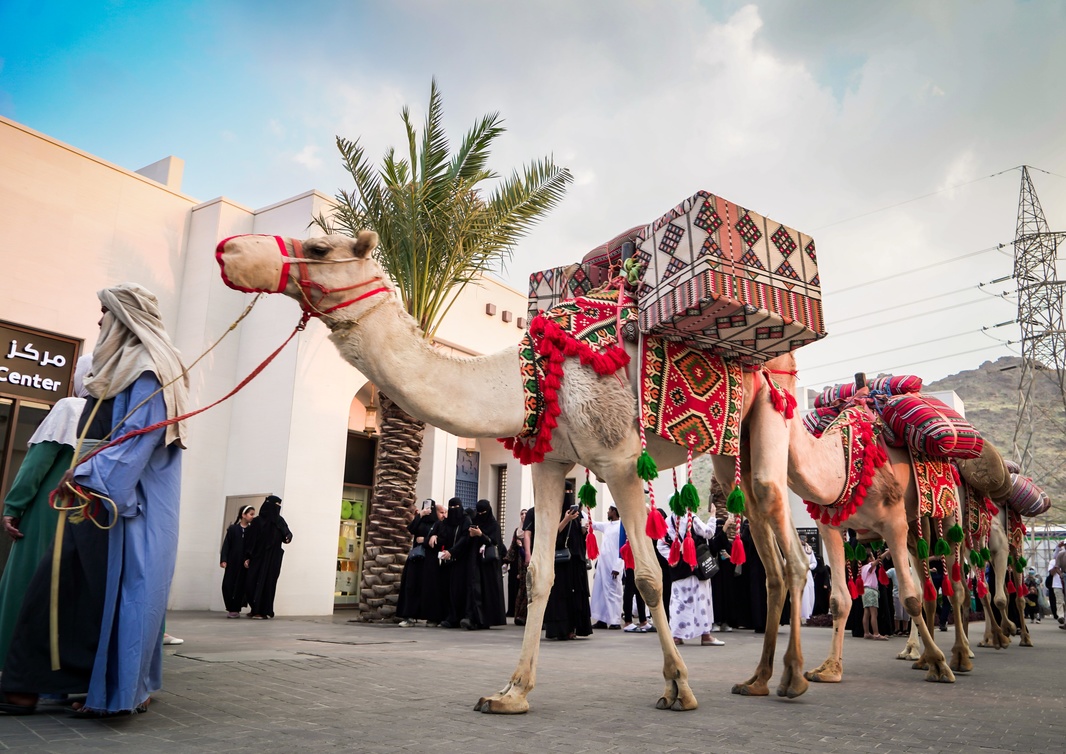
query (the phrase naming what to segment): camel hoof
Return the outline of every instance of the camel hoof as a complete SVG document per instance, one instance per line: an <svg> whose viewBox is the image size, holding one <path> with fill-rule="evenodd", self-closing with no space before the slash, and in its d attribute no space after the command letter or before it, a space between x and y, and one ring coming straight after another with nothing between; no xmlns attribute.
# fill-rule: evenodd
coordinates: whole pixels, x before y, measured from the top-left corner
<svg viewBox="0 0 1066 754"><path fill-rule="evenodd" d="M656 709L661 710L666 710L671 709L673 703L665 697L660 697L656 703Z"/></svg>
<svg viewBox="0 0 1066 754"><path fill-rule="evenodd" d="M955 677L950 668L942 661L930 665L929 671L924 679L928 682L955 683Z"/></svg>
<svg viewBox="0 0 1066 754"><path fill-rule="evenodd" d="M839 683L842 679L842 671L831 672L823 668L819 668L814 670L805 672L804 677L809 681L819 683Z"/></svg>
<svg viewBox="0 0 1066 754"><path fill-rule="evenodd" d="M736 684L731 688L731 693L738 695L749 696L769 696L769 690L766 685L748 684Z"/></svg>
<svg viewBox="0 0 1066 754"><path fill-rule="evenodd" d="M791 699L797 698L805 693L809 689L809 684L805 678L798 676L799 681L792 683L787 687L783 686L779 686L776 692L779 697L785 697Z"/></svg>
<svg viewBox="0 0 1066 754"><path fill-rule="evenodd" d="M473 710L487 714L522 714L527 712L529 708L528 702L523 698L520 699L512 696L507 696L495 695L491 697L481 697Z"/></svg>
<svg viewBox="0 0 1066 754"><path fill-rule="evenodd" d="M973 666L968 657L964 658L960 657L953 657L949 667L956 672L967 673L972 671Z"/></svg>
<svg viewBox="0 0 1066 754"><path fill-rule="evenodd" d="M927 661L920 659L912 663L912 669L921 670L928 670L930 667Z"/></svg>
<svg viewBox="0 0 1066 754"><path fill-rule="evenodd" d="M920 655L918 652L916 647L905 647L896 657L896 659L915 662L920 659Z"/></svg>
<svg viewBox="0 0 1066 754"><path fill-rule="evenodd" d="M1026 647L1030 647L1034 646L1032 642L1031 637L1027 634L1022 636L1020 642L1020 646Z"/></svg>

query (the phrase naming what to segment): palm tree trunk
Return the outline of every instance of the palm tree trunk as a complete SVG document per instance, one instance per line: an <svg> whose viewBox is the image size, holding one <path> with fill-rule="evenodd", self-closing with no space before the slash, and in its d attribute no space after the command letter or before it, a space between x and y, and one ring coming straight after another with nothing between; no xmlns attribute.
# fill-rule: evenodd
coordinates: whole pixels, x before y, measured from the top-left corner
<svg viewBox="0 0 1066 754"><path fill-rule="evenodd" d="M410 546L410 536L406 527L414 516L415 490L421 457L425 424L408 414L385 395L379 393L381 422L376 458L373 490L370 502L359 606L362 620L369 621L389 619L395 614L402 572Z"/></svg>

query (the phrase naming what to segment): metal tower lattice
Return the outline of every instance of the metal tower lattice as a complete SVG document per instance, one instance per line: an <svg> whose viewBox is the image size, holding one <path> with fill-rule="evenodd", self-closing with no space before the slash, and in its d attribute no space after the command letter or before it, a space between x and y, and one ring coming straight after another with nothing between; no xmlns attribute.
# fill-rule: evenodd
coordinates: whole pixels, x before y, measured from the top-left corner
<svg viewBox="0 0 1066 754"><path fill-rule="evenodd" d="M1066 237L1064 232L1050 232L1027 168L1023 165L1014 251L1014 276L1017 284L1018 302L1018 319L1022 336L1022 361L1017 422L1013 440L1014 456L1025 475L1032 475L1034 428L1034 418L1046 412L1057 412L1061 405L1066 410L1066 335L1063 316L1063 281L1058 278L1056 263L1058 243ZM1041 400L1035 388L1046 381L1057 386L1058 401Z"/></svg>

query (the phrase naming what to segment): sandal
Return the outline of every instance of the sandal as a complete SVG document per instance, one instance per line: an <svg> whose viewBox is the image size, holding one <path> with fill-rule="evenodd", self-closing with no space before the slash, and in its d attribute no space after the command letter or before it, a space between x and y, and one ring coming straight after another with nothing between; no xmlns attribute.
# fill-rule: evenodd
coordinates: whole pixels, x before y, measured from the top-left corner
<svg viewBox="0 0 1066 754"><path fill-rule="evenodd" d="M147 712L152 700L149 696L145 701L131 710L124 710L111 712L92 709L87 707L82 703L76 701L72 707L72 716L77 718L92 719L100 719L130 716Z"/></svg>
<svg viewBox="0 0 1066 754"><path fill-rule="evenodd" d="M8 715L15 717L26 715L33 715L37 710L37 704L17 704L7 701L7 694L0 694L0 715Z"/></svg>
<svg viewBox="0 0 1066 754"><path fill-rule="evenodd" d="M674 637L673 640L675 646L680 646L684 645L684 641L682 639Z"/></svg>

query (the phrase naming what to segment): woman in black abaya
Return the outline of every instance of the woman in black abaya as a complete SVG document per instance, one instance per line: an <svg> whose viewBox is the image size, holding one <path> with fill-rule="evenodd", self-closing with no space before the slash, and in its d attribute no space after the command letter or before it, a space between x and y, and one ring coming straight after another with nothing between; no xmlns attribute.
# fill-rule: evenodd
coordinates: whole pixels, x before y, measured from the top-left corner
<svg viewBox="0 0 1066 754"><path fill-rule="evenodd" d="M556 533L555 550L566 548L570 554L569 561L555 561L555 578L545 610L544 623L547 639L565 640L592 634L589 585L586 564L586 537L582 522L580 511L564 504L563 515ZM568 493L567 503L573 501L573 493Z"/></svg>
<svg viewBox="0 0 1066 754"><path fill-rule="evenodd" d="M245 534L245 544L249 562L247 592L252 618L263 619L274 617L274 601L277 581L279 577L284 553L282 545L290 543L293 536L280 512L281 498L270 494L261 506L259 515L253 520Z"/></svg>
<svg viewBox="0 0 1066 754"><path fill-rule="evenodd" d="M499 525L493 514L488 500L478 500L474 520L468 531L470 542L467 568L469 583L465 618L460 623L465 629L472 630L506 624L502 574L503 543Z"/></svg>
<svg viewBox="0 0 1066 754"><path fill-rule="evenodd" d="M245 535L255 515L255 507L248 505L241 508L235 521L227 530L220 554L220 565L225 571L222 583L222 592L227 612L227 618L239 618L242 608L247 604L246 591L248 568L248 558Z"/></svg>
<svg viewBox="0 0 1066 754"><path fill-rule="evenodd" d="M457 628L466 613L467 594L469 579L467 567L470 547L469 531L471 523L463 508L461 499L456 497L449 500L446 519L435 527L437 534L436 546L440 549L440 586L447 589L449 596L449 608L446 618L439 624L443 628Z"/></svg>
<svg viewBox="0 0 1066 754"><path fill-rule="evenodd" d="M421 604L423 591L422 584L425 569L424 563L427 552L427 541L431 530L437 519L435 504L432 498L422 501L422 506L407 527L412 537L412 546L407 557L402 574L396 610L396 616L401 619L400 627L408 627L416 625L424 612Z"/></svg>

